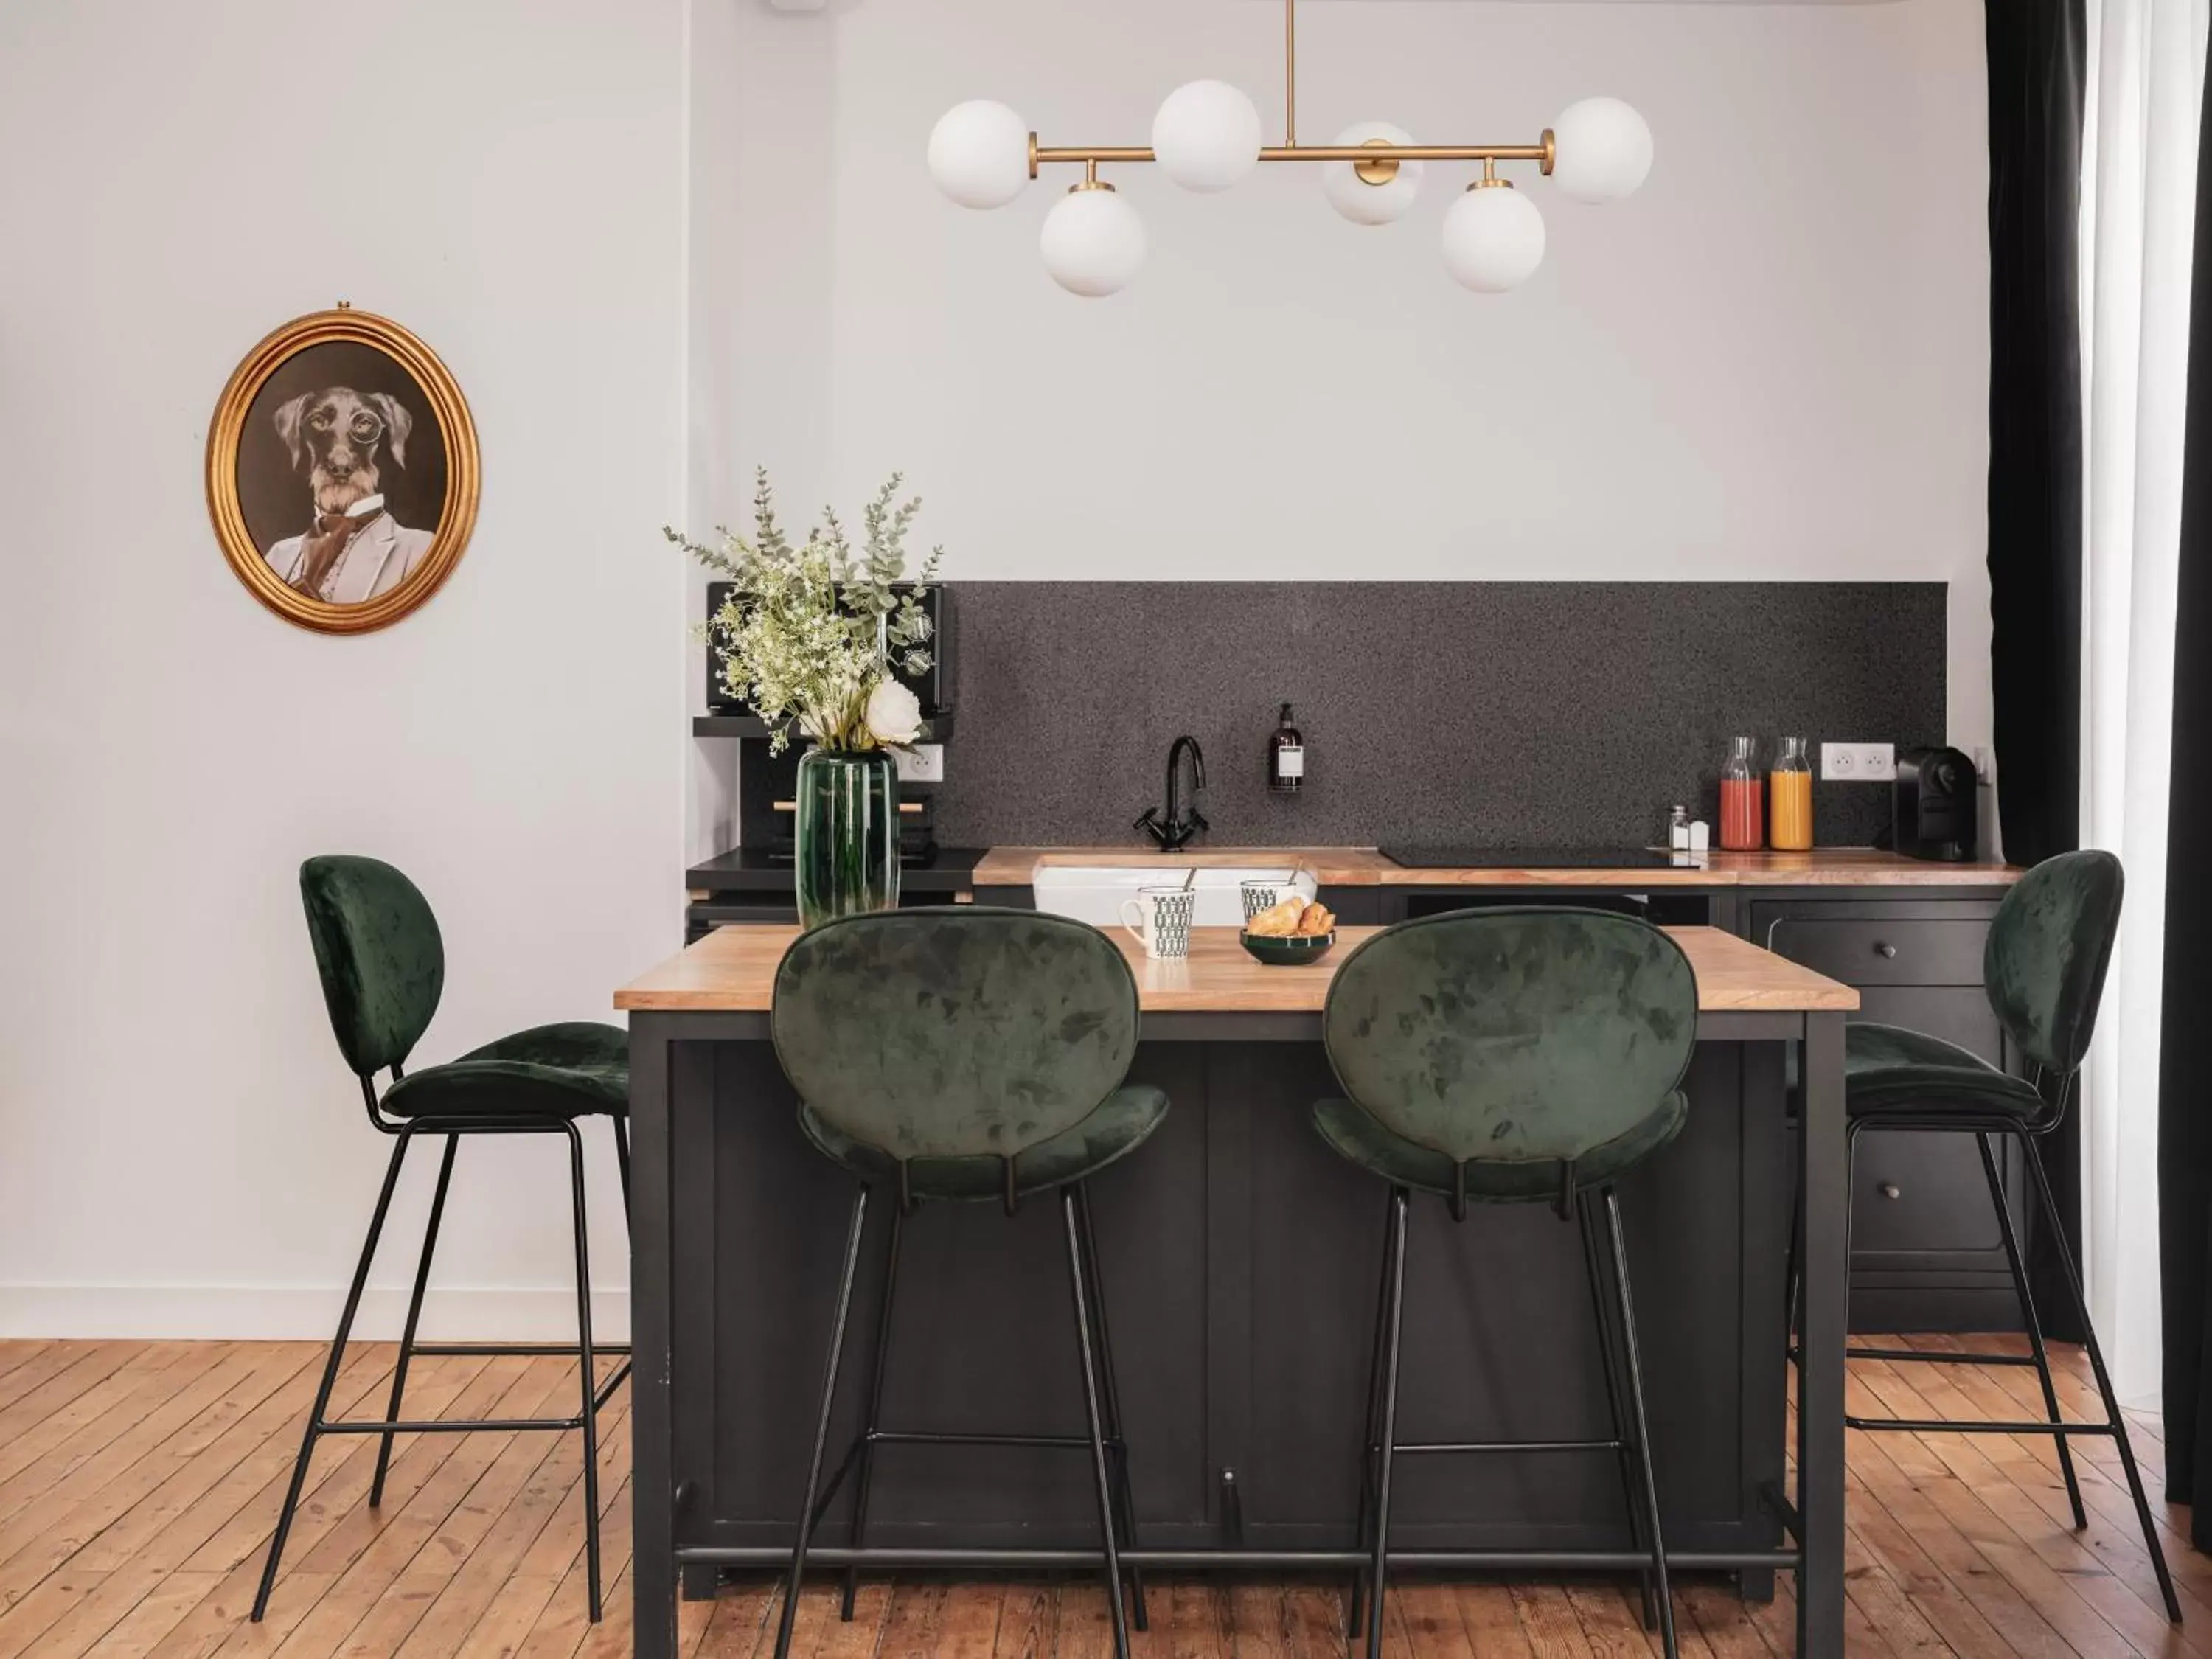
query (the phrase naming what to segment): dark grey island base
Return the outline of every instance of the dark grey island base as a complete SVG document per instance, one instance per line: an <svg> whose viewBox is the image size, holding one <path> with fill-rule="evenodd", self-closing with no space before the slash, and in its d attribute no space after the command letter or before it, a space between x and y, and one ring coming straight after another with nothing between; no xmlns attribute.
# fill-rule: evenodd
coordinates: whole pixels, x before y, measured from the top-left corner
<svg viewBox="0 0 2212 1659"><path fill-rule="evenodd" d="M1311 1012L1155 1011L1149 1001L1133 1078L1165 1089L1174 1109L1161 1133L1091 1188L1137 1510L1132 1560L1145 1566L1348 1569L1355 1560L1358 1449L1383 1222L1384 1189L1328 1152L1308 1127L1306 1106L1334 1088ZM1799 1570L1800 1652L1842 1653L1842 1012L1708 1009L1687 1086L1693 1108L1683 1137L1621 1189L1648 1360L1654 1441L1670 1559L1683 1571L1735 1571L1747 1596L1771 1596L1778 1565ZM652 1659L672 1652L676 1589L709 1594L718 1571L788 1560L849 1211L850 1180L805 1144L760 1012L633 1006L636 1654ZM1606 1414L1594 1319L1575 1233L1544 1206L1476 1211L1455 1225L1440 1200L1415 1202L1401 1423L1407 1438L1574 1438L1602 1434ZM884 1413L889 1429L1079 1432L1081 1401L1056 1206L1035 1199L1010 1223L993 1206L927 1206L908 1222ZM890 1446L877 1456L866 1567L1091 1565L1098 1540L1085 1459L1057 1450ZM1604 1455L1528 1454L1403 1461L1391 1534L1407 1571L1539 1570L1633 1566L1618 1472ZM1808 1169L1803 1515L1782 1498L1785 1462L1784 1280L1792 1182L1802 1150ZM857 1431L875 1345L888 1212L869 1218L831 1455ZM849 1487L824 1519L814 1559L825 1571L849 1559ZM1797 1048L1809 1132L1801 1142L1789 1118L1784 1063Z"/></svg>

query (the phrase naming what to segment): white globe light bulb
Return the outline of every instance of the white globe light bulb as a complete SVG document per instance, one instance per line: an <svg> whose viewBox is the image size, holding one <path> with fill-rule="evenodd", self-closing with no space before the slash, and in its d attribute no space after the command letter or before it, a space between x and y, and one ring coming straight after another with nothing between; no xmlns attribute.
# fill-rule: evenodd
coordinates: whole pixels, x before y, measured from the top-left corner
<svg viewBox="0 0 2212 1659"><path fill-rule="evenodd" d="M940 118L933 131L928 145L928 167L933 179L947 197L963 206L981 210L1001 207L1015 200L1029 180L1030 129L1023 118L1003 103L980 100L960 103Z"/></svg>
<svg viewBox="0 0 2212 1659"><path fill-rule="evenodd" d="M1479 292L1502 292L1516 287L1536 270L1545 252L1546 233L1541 214L1519 191L1503 184L1475 187L1461 197L1447 213L1443 229L1443 258L1449 273L1464 286Z"/></svg>
<svg viewBox="0 0 2212 1659"><path fill-rule="evenodd" d="M1258 163L1263 141L1261 118L1252 100L1239 89L1217 80L1200 80L1184 85L1168 96L1157 112L1152 128L1152 147L1162 170L1176 184L1193 191L1214 192L1228 189L1246 177Z"/></svg>
<svg viewBox="0 0 2212 1659"><path fill-rule="evenodd" d="M1084 297L1104 297L1118 291L1133 279L1146 256L1146 234L1140 217L1109 185L1078 186L1052 208L1042 226L1041 249L1044 264L1054 280L1070 292Z"/></svg>
<svg viewBox="0 0 2212 1659"><path fill-rule="evenodd" d="M1399 161L1395 177L1376 185L1360 177L1356 162L1329 161L1322 168L1323 191L1336 211L1355 224L1372 226L1393 223L1411 210L1418 196L1425 165L1421 161ZM1333 141L1336 147L1362 147L1377 141L1401 147L1413 143L1412 135L1388 123L1370 122L1347 128Z"/></svg>
<svg viewBox="0 0 2212 1659"><path fill-rule="evenodd" d="M1651 167L1654 152L1652 135L1642 116L1627 103L1608 97L1594 97L1573 104L1558 118L1553 128L1555 153L1552 179L1570 198L1589 204L1602 204L1626 198L1641 186Z"/></svg>

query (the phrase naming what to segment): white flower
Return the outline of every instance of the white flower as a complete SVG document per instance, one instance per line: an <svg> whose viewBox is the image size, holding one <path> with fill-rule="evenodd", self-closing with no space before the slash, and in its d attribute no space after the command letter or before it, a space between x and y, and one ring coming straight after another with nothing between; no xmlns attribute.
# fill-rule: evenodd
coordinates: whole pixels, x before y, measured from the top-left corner
<svg viewBox="0 0 2212 1659"><path fill-rule="evenodd" d="M915 693L896 678L887 677L878 682L867 698L864 719L870 732L882 744L897 746L911 744L920 733L922 713Z"/></svg>

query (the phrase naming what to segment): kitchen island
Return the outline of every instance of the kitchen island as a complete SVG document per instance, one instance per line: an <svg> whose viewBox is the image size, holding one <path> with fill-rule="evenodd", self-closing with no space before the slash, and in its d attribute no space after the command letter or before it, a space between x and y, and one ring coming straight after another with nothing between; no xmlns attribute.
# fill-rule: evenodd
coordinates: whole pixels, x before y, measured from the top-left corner
<svg viewBox="0 0 2212 1659"><path fill-rule="evenodd" d="M1318 1039L1328 978L1370 929L1348 927L1332 957L1303 969L1261 968L1225 930L1199 930L1188 963L1151 963L1133 954L1143 1018L1132 1079L1162 1087L1174 1107L1157 1136L1092 1184L1137 1513L1123 1559L1139 1565L1347 1570L1354 1564L1360 1430L1383 1203L1380 1186L1327 1151L1308 1126L1310 1103L1337 1090ZM1844 1018L1858 1002L1851 988L1712 927L1674 929L1698 973L1700 1012L1688 1128L1621 1188L1649 1362L1653 1438L1670 1559L1681 1571L1736 1571L1748 1595L1770 1595L1775 1570L1797 1570L1801 1652L1840 1655L1843 1612ZM708 1593L719 1569L772 1567L791 1547L848 1205L849 1179L805 1144L767 1036L774 971L795 929L725 927L618 994L632 1034L635 1594L638 1659L673 1653L677 1592ZM1478 1210L1460 1225L1427 1201L1416 1204L1408 1267L1424 1319L1408 1330L1401 1419L1407 1434L1570 1438L1604 1423L1602 1379L1575 1236L1543 1206ZM1054 1206L1031 1203L1010 1222L993 1206L927 1207L908 1224L884 1417L895 1427L1066 1432L1081 1414ZM900 1446L878 1457L865 1566L1089 1566L1097 1558L1096 1516L1082 1460L1045 1450ZM1402 1471L1393 1522L1394 1571L1543 1571L1567 1565L1633 1571L1618 1479L1608 1459L1425 1460ZM1796 1501L1786 1497L1783 1282L1793 1176L1805 1176L1806 1283ZM872 1359L883 1241L872 1225L850 1340L848 1379ZM824 1522L812 1559L825 1571L852 1559L843 1500ZM831 1443L853 1434L864 1402L848 1387ZM1788 1120L1793 1054L1803 1133Z"/></svg>

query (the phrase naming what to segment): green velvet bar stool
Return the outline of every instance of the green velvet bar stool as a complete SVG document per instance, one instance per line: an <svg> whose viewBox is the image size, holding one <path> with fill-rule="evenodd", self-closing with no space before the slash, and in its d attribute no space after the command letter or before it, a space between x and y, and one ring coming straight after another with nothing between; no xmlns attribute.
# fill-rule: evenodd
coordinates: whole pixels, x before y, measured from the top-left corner
<svg viewBox="0 0 2212 1659"><path fill-rule="evenodd" d="M612 1121L626 1212L629 1200L627 1032L593 1022L550 1024L508 1036L443 1065L409 1073L405 1064L440 1004L445 968L441 936L427 899L399 870L371 858L329 855L308 860L299 872L302 900L328 1014L340 1051L358 1080L371 1125L395 1140L272 1538L251 1617L263 1619L316 1443L323 1435L375 1433L380 1442L368 1503L380 1504L395 1433L545 1430L581 1432L589 1617L602 1617L596 1416L631 1370L629 1345L594 1343L591 1325L583 1150L577 1120L602 1114ZM459 1144L464 1135L562 1134L568 1140L579 1335L574 1345L418 1343L415 1338ZM331 1421L325 1413L405 1155L416 1136L442 1137L445 1143L383 1419ZM556 1419L401 1420L399 1414L410 1362L416 1356L506 1354L576 1356L580 1407L575 1415ZM595 1361L605 1355L618 1361L604 1383L595 1383ZM374 1073L388 1070L392 1081L380 1099Z"/></svg>
<svg viewBox="0 0 2212 1659"><path fill-rule="evenodd" d="M1118 1549L1133 1526L1127 1469L1085 1182L1141 1145L1164 1121L1170 1102L1159 1090L1125 1083L1139 1034L1135 980L1117 946L1091 927L1032 912L961 906L911 908L833 921L799 938L780 963L774 988L771 1028L777 1056L800 1100L799 1126L812 1145L856 1177L817 1421L776 1643L777 1659L787 1654L811 1534L847 1473L857 1468L852 1538L861 1547L872 1460L881 1445L994 1444L1088 1450L1093 1469L1115 1655L1127 1659L1127 1638ZM1083 1437L888 1431L881 1423L891 1310L904 1217L923 1201L1000 1202L1011 1216L1023 1198L1050 1188L1060 1195L1088 1432ZM822 1475L866 1211L878 1188L894 1203L874 1373L864 1426L825 1488ZM1145 1622L1142 1583L1132 1573L1132 1598L1139 1629ZM850 1619L855 1570L848 1568L842 1611Z"/></svg>
<svg viewBox="0 0 2212 1659"><path fill-rule="evenodd" d="M1356 1636L1365 1589L1369 1659L1381 1656L1394 1461L1399 1455L1612 1452L1620 1466L1632 1547L1650 1557L1644 1576L1646 1625L1656 1622L1668 1659L1678 1651L1648 1430L1641 1355L1616 1184L1678 1135L1688 1112L1680 1085L1695 1047L1698 1006L1694 971L1674 941L1638 919L1589 909L1533 908L1453 913L1407 922L1370 939L1341 965L1323 1013L1326 1049L1347 1098L1318 1102L1312 1113L1320 1136L1341 1156L1388 1183L1389 1196L1362 1462L1361 1547L1371 1559L1352 1588L1349 1626ZM1552 1202L1564 1220L1579 1219L1611 1420L1608 1437L1572 1441L1400 1443L1397 1417L1409 1199L1415 1190L1443 1198L1456 1221L1474 1204Z"/></svg>
<svg viewBox="0 0 2212 1659"><path fill-rule="evenodd" d="M2038 1141L2059 1126L2091 1041L2122 908L2124 880L2120 860L2108 851L2086 850L2054 856L2027 872L2008 893L1990 926L1984 957L1984 988L2013 1048L2033 1069L2026 1079L2006 1073L1971 1052L1909 1028L1850 1024L1844 1036L1848 1158L1865 1130L1974 1134L2029 1340L2029 1355L1853 1347L1849 1355L1891 1362L2032 1365L2038 1373L2047 1419L2037 1421L1957 1421L1846 1417L1847 1425L1859 1430L2050 1435L2054 1438L2076 1529L2087 1524L2069 1442L2074 1436L2109 1436L2114 1442L2170 1620L2179 1624L2182 1616L2135 1456L2094 1328L2039 1152ZM2042 1330L1994 1147L2001 1136L2018 1143L2054 1245L2101 1399L2105 1421L2093 1425L2063 1421ZM1794 1337L1800 1280L1794 1228L1789 1273L1790 1328Z"/></svg>

